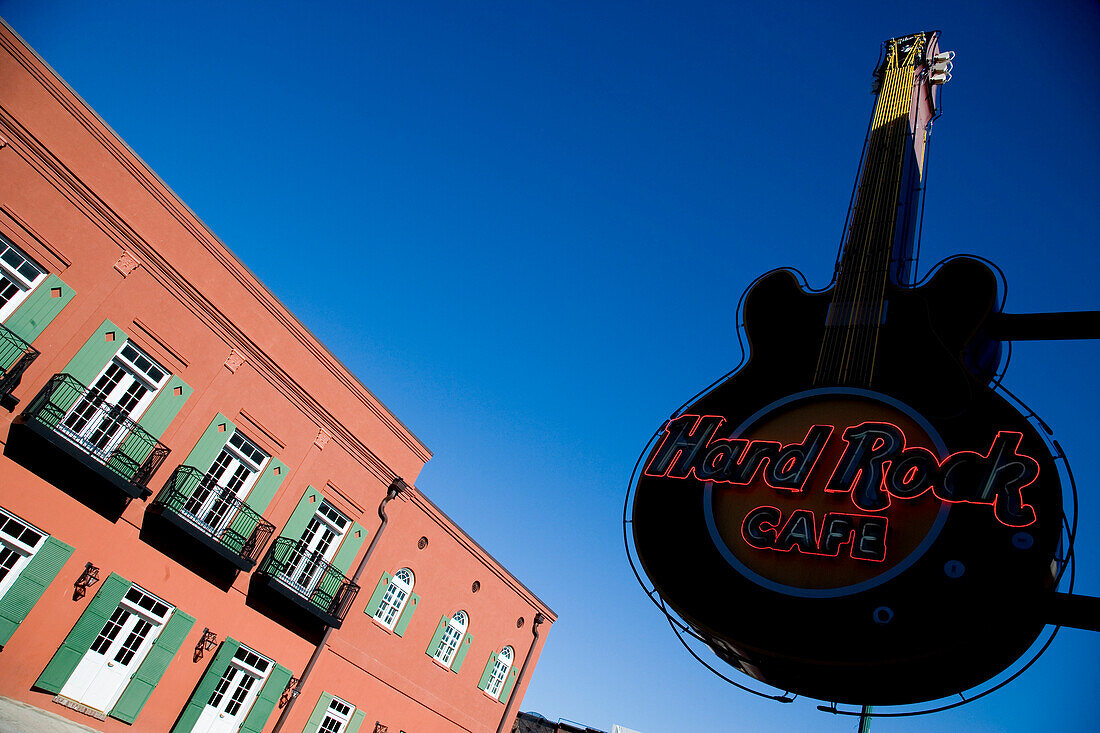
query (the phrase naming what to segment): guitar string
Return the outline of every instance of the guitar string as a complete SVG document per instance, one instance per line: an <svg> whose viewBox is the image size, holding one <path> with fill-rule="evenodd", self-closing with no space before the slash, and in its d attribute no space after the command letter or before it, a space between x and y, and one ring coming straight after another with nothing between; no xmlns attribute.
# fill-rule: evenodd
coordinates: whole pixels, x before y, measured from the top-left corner
<svg viewBox="0 0 1100 733"><path fill-rule="evenodd" d="M887 52L880 96L872 126L871 152L861 185L861 202L853 229L849 233L849 258L845 282L846 287L840 288L835 307L846 322L835 329L831 337L833 343L835 370L830 375L835 382L846 383L857 307L863 287L867 249L867 240L875 206L875 197L878 187L878 174L882 165L881 124L882 105L889 92L889 77L886 71L892 67L896 59L892 46Z"/></svg>
<svg viewBox="0 0 1100 733"><path fill-rule="evenodd" d="M868 386L872 385L877 360L879 341L885 316L886 294L898 218L900 214L902 175L904 169L903 156L909 141L909 117L912 111L915 66L918 55L924 50L921 38L911 46L906 56L904 64L897 75L899 84L897 106L895 110L896 118L893 122L893 134L892 149L897 153L893 158L893 168L890 185L891 189L890 200L894 202L893 211L886 212L890 219L887 229L891 246L882 248L881 276L878 292L878 305L874 319L873 342L870 346L870 362L867 372L866 382Z"/></svg>
<svg viewBox="0 0 1100 733"><path fill-rule="evenodd" d="M886 285L889 277L893 235L896 224L902 153L908 134L908 116L911 108L916 59L924 44L919 41L910 47L902 64L898 63L896 43L887 53L880 101L872 128L872 147L857 190L857 206L849 232L846 257L842 255L840 278L826 322L826 335L815 372L815 385L830 375L841 383L856 383L869 386L873 378L878 343L884 314ZM836 323L846 315L847 324Z"/></svg>
<svg viewBox="0 0 1100 733"><path fill-rule="evenodd" d="M842 384L852 383L853 359L859 337L859 322L868 273L868 260L879 207L883 161L885 151L882 142L884 116L894 90L892 70L897 66L897 45L892 45L889 51L873 130L875 139L874 166L870 171L868 196L869 210L864 210L858 240L858 259L851 297L846 293L841 305L847 312L847 323L843 331L843 341L841 349L840 368L836 379Z"/></svg>

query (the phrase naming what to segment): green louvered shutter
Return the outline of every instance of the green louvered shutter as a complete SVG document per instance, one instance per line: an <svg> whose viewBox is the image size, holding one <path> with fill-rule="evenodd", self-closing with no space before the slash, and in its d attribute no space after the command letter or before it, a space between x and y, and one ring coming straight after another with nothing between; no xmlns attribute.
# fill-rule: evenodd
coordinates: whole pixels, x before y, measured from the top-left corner
<svg viewBox="0 0 1100 733"><path fill-rule="evenodd" d="M324 716L333 697L330 693L323 692L313 710L302 733L316 733L323 721Z"/></svg>
<svg viewBox="0 0 1100 733"><path fill-rule="evenodd" d="M100 588L35 683L35 687L55 693L59 692L91 645L131 585L130 581L112 572L109 577L101 583Z"/></svg>
<svg viewBox="0 0 1100 733"><path fill-rule="evenodd" d="M377 611L388 587L388 585L393 576L384 572L377 584L364 610L365 614L373 617Z"/></svg>
<svg viewBox="0 0 1100 733"><path fill-rule="evenodd" d="M347 733L358 733L365 717L365 712L357 708L350 721L347 729Z"/></svg>
<svg viewBox="0 0 1100 733"><path fill-rule="evenodd" d="M497 653L495 651L490 654L487 662L485 666L480 680L477 687L483 691L487 689L489 682L491 678L491 674L498 657Z"/></svg>
<svg viewBox="0 0 1100 733"><path fill-rule="evenodd" d="M518 677L518 670L513 666L510 670L507 677L500 694L499 701L503 703L506 703L509 697Z"/></svg>
<svg viewBox="0 0 1100 733"><path fill-rule="evenodd" d="M206 704L233 657L241 644L230 637L226 637L211 660L206 671L196 687L178 721L172 729L170 733L189 733L199 718Z"/></svg>
<svg viewBox="0 0 1100 733"><path fill-rule="evenodd" d="M332 563L341 573L347 575L352 564L366 537L367 532L360 524L354 523L345 535Z"/></svg>
<svg viewBox="0 0 1100 733"><path fill-rule="evenodd" d="M257 733L261 732L292 677L292 672L286 667L276 664L261 689L253 706L240 729L240 733Z"/></svg>
<svg viewBox="0 0 1100 733"><path fill-rule="evenodd" d="M287 474L287 466L276 458L272 457L246 498L247 503L253 510L262 515L266 510L280 487Z"/></svg>
<svg viewBox="0 0 1100 733"><path fill-rule="evenodd" d="M29 344L33 342L74 296L74 291L56 275L51 274L37 287L27 297L9 317L4 325Z"/></svg>
<svg viewBox="0 0 1100 733"><path fill-rule="evenodd" d="M297 540L301 539L304 530L308 524L310 518L312 518L323 499L323 494L312 486L308 486L298 504L287 521L280 536Z"/></svg>
<svg viewBox="0 0 1100 733"><path fill-rule="evenodd" d="M441 619L433 636L426 650L426 654L429 656L434 657L438 649L447 626L448 618L445 614Z"/></svg>
<svg viewBox="0 0 1100 733"><path fill-rule="evenodd" d="M403 636L416 609L420 598L417 594L412 593L406 603L394 628L394 633L399 636Z"/></svg>
<svg viewBox="0 0 1100 733"><path fill-rule="evenodd" d="M235 424L219 412L200 437L195 445L183 461L183 463L204 472L210 469L214 461L235 429Z"/></svg>
<svg viewBox="0 0 1100 733"><path fill-rule="evenodd" d="M105 320L103 324L98 328L70 361L62 371L69 374L86 386L91 386L91 382L102 372L107 363L119 350L128 337L124 332L109 320ZM110 335L111 341L107 340Z"/></svg>
<svg viewBox="0 0 1100 733"><path fill-rule="evenodd" d="M109 715L127 723L133 723L183 643L194 624L195 618L177 608L173 612L158 636L153 646L133 676Z"/></svg>
<svg viewBox="0 0 1100 733"><path fill-rule="evenodd" d="M459 672L472 642L472 634L467 632L455 653L455 657L451 666L451 670L455 673Z"/></svg>
<svg viewBox="0 0 1100 733"><path fill-rule="evenodd" d="M160 390L152 403L138 421L138 424L155 438L159 440L194 390L178 376L171 376L168 381Z"/></svg>
<svg viewBox="0 0 1100 733"><path fill-rule="evenodd" d="M0 647L7 644L15 630L19 626L67 561L73 552L74 548L51 537L46 537L44 543L30 560L13 584L0 600Z"/></svg>

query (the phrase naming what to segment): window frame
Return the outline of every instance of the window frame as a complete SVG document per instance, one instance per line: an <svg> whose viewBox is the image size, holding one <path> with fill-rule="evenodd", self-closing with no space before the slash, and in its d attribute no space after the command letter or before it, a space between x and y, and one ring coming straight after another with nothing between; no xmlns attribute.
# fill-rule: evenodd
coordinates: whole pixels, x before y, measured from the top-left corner
<svg viewBox="0 0 1100 733"><path fill-rule="evenodd" d="M4 323L26 299L48 276L48 271L34 259L4 235L0 233L0 277L5 278L15 286L18 291L7 302L0 306L0 323ZM10 249L24 260L24 265L30 265L39 272L33 279L29 279L23 274L18 271L23 267L15 268L9 263L4 261L3 257Z"/></svg>
<svg viewBox="0 0 1100 733"><path fill-rule="evenodd" d="M412 595L413 588L415 584L415 575L409 567L402 567L392 575L386 590L377 608L372 616L373 620L387 630L394 631ZM399 581L401 586L398 590L404 590L404 596L396 607L392 601L390 595ZM389 609L393 609L392 618L388 623L382 618ZM411 580L407 582L399 578L402 572L407 572Z"/></svg>
<svg viewBox="0 0 1100 733"><path fill-rule="evenodd" d="M433 656L433 660L450 670L469 628L469 614L465 611L460 609L448 618L446 627ZM448 632L453 631L458 634L453 647L447 644ZM456 618L461 615L463 620L460 624ZM443 654L444 650L449 650L449 654Z"/></svg>
<svg viewBox="0 0 1100 733"><path fill-rule="evenodd" d="M39 538L33 546L5 532L0 532L0 549L7 549L17 557L16 561L0 581L0 600L8 592L36 554L45 544L46 539L49 535L36 526L0 507L0 526L6 527L9 521L13 521L23 527L23 531L30 531L38 534Z"/></svg>
<svg viewBox="0 0 1100 733"><path fill-rule="evenodd" d="M357 709L356 706L345 700L334 696L332 696L317 728L315 733L345 733ZM336 723L338 727L327 731L323 728L330 716ZM346 714L338 710L333 709L334 704L345 705L348 709Z"/></svg>
<svg viewBox="0 0 1100 733"><path fill-rule="evenodd" d="M512 646L506 644L494 657L494 663L490 673L490 677L483 692L491 698L500 701L500 695L506 684L508 675L513 667L515 659L515 652ZM502 663L501 659L505 652L508 652L508 658L507 663ZM496 677L498 668L501 669L500 677ZM495 683L496 689L493 689Z"/></svg>

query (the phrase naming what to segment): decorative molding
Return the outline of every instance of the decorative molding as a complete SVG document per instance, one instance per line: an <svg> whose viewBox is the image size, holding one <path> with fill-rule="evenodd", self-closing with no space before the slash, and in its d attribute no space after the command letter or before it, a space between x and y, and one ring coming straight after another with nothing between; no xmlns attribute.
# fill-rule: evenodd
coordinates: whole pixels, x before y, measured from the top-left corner
<svg viewBox="0 0 1100 733"><path fill-rule="evenodd" d="M317 419L357 462L385 483L394 475L384 462L235 325L151 245L5 110L0 109L0 126L12 138L18 140L17 152L94 224L126 250L136 251L148 273L227 343L235 343L260 374L285 395L292 404ZM0 25L0 48L6 50L134 179L276 320L404 444L424 463L432 453L257 279L143 161L131 150L103 120L5 25Z"/></svg>
<svg viewBox="0 0 1100 733"><path fill-rule="evenodd" d="M410 484L409 489L399 495L402 499L407 498L471 555L480 560L484 567L522 598L526 600L535 610L543 612L551 623L556 622L557 614L469 535L464 532L456 523L418 489Z"/></svg>
<svg viewBox="0 0 1100 733"><path fill-rule="evenodd" d="M313 444L319 449L323 450L330 440L332 436L323 428L319 428Z"/></svg>
<svg viewBox="0 0 1100 733"><path fill-rule="evenodd" d="M247 422L249 426L260 433L271 445L262 447L269 449L273 446L278 449L272 453L284 450L287 444L261 423L252 415L243 409L240 409L238 415L243 421Z"/></svg>
<svg viewBox="0 0 1100 733"><path fill-rule="evenodd" d="M159 346L162 353L155 354L163 360L166 354L169 358L164 361L174 362L173 367L173 373L178 373L189 366L189 361L185 358L174 348L168 345L165 339L152 330L145 322L135 318L132 322L136 329L149 341ZM148 344L142 344L144 347Z"/></svg>
<svg viewBox="0 0 1100 733"><path fill-rule="evenodd" d="M243 354L235 348L231 348L230 353L223 364L231 373L235 373L245 362L245 358Z"/></svg>
<svg viewBox="0 0 1100 733"><path fill-rule="evenodd" d="M114 264L114 269L122 274L124 278L135 269L141 265L134 256L128 252L124 250L119 258Z"/></svg>
<svg viewBox="0 0 1100 733"><path fill-rule="evenodd" d="M32 255L36 260L48 270L55 273L65 271L72 263L53 247L24 220L7 207L0 205L0 224L20 248Z"/></svg>

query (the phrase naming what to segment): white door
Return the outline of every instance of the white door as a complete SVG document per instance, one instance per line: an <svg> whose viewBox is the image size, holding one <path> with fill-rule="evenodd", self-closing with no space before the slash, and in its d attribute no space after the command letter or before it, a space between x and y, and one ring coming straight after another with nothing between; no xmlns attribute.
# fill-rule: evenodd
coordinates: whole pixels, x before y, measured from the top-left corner
<svg viewBox="0 0 1100 733"><path fill-rule="evenodd" d="M130 433L126 426L127 420L137 420L151 403L169 376L166 371L128 342L111 360L86 394L76 401L61 423L63 431L101 461L107 461L113 452Z"/></svg>
<svg viewBox="0 0 1100 733"><path fill-rule="evenodd" d="M290 554L285 577L295 587L307 596L311 594L322 577L325 566L331 561L349 524L349 520L325 500L321 505L305 529L300 542Z"/></svg>
<svg viewBox="0 0 1100 733"><path fill-rule="evenodd" d="M191 733L234 733L244 721L258 694L271 667L271 661L241 645L220 679Z"/></svg>
<svg viewBox="0 0 1100 733"><path fill-rule="evenodd" d="M113 708L129 681L148 653L173 608L134 585L126 594L60 691L63 696L105 713Z"/></svg>
<svg viewBox="0 0 1100 733"><path fill-rule="evenodd" d="M215 537L220 536L236 514L234 499L243 500L262 471L269 457L253 443L238 432L234 432L183 508L192 519L211 530Z"/></svg>

